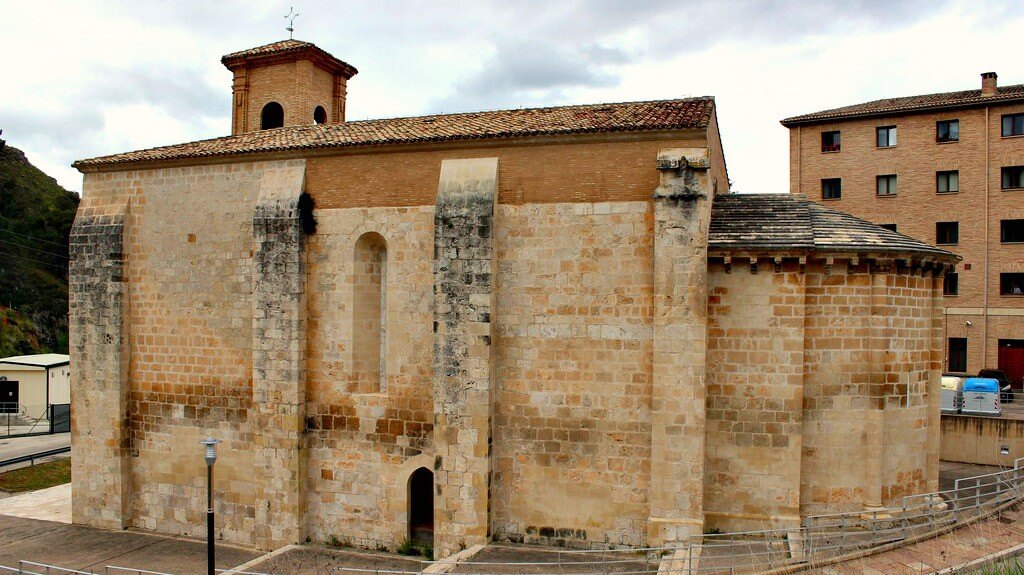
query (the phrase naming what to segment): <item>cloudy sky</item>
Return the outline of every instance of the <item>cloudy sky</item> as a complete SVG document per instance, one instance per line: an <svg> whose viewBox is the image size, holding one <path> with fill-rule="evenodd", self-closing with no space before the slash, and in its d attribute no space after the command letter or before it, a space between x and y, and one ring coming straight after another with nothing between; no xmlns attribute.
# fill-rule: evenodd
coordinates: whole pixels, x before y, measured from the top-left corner
<svg viewBox="0 0 1024 575"><path fill-rule="evenodd" d="M475 110L715 95L733 189L744 192L785 192L788 186L788 138L779 118L878 98L980 87L980 72L997 71L1000 84L1024 83L1020 41L1024 23L1024 1L854 0L841 1L669 0L478 0L459 2L329 0L239 1L0 0L0 126L4 138L69 189L81 191L81 175L68 166L75 159L229 134L230 74L218 61L223 54L286 38L284 15L293 3L298 13L295 38L311 41L361 70L349 84L348 119L377 118Z"/></svg>

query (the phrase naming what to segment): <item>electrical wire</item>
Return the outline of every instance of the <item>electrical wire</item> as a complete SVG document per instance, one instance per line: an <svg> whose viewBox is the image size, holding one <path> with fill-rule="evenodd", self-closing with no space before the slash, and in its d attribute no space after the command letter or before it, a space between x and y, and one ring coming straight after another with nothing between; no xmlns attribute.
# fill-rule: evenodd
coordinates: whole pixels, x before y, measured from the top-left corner
<svg viewBox="0 0 1024 575"><path fill-rule="evenodd" d="M2 243L37 252L55 257L61 258L66 260L70 258L66 255L60 254L28 246L0 238L0 243Z"/></svg>
<svg viewBox="0 0 1024 575"><path fill-rule="evenodd" d="M53 245L58 247L67 248L67 245L62 244L22 234L8 230L4 229L0 229L0 232L6 233L17 236L36 241Z"/></svg>
<svg viewBox="0 0 1024 575"><path fill-rule="evenodd" d="M67 271L67 268L61 265L53 263L26 257L17 255L9 252L0 251L0 255L3 255L29 261L40 264L45 265L51 266L55 268L63 271Z"/></svg>

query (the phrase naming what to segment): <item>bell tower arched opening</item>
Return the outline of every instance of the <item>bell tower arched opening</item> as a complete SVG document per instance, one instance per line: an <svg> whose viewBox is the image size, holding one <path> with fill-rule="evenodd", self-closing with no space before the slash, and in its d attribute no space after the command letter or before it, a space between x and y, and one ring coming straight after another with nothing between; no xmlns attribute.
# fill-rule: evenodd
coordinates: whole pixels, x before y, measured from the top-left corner
<svg viewBox="0 0 1024 575"><path fill-rule="evenodd" d="M268 102L263 108L261 112L261 130L284 127L284 111L282 106L276 102Z"/></svg>

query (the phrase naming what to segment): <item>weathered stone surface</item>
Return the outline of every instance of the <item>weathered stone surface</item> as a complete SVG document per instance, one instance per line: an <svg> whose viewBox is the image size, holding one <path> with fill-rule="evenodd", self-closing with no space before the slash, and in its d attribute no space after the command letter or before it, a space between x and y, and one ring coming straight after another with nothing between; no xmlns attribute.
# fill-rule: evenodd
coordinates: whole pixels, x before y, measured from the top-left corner
<svg viewBox="0 0 1024 575"><path fill-rule="evenodd" d="M707 239L711 207L706 165L707 150L701 149L671 149L660 152L661 185L654 192L654 250L653 263L654 285L652 332L653 352L651 406L651 483L649 492L650 514L647 539L651 546L684 539L687 535L703 532L703 485L705 450L705 370L707 311Z"/></svg>
<svg viewBox="0 0 1024 575"><path fill-rule="evenodd" d="M447 160L442 162L434 227L434 291L435 295L434 344L434 428L436 459L434 469L437 492L435 503L435 544L441 556L446 556L468 546L485 543L489 534L489 513L492 397L492 329L494 263L492 253L498 163L496 158L466 160Z"/></svg>
<svg viewBox="0 0 1024 575"><path fill-rule="evenodd" d="M299 208L299 198L303 191L305 162L292 162L282 169L263 176L253 218L254 246L252 355L253 369L253 454L255 493L255 515L254 544L263 549L275 549L283 545L303 542L305 538L305 448L304 441L306 360L306 278L303 231Z"/></svg>
<svg viewBox="0 0 1024 575"><path fill-rule="evenodd" d="M127 193L101 194L100 190L86 186L91 195L82 202L71 233L70 246L70 349L74 359L71 382L72 393L75 403L72 413L72 434L73 488L76 494L72 504L72 521L113 529L125 528L129 523L128 508L132 492L129 469L128 397L129 391L127 339L123 324L123 313L126 306L123 243Z"/></svg>
<svg viewBox="0 0 1024 575"><path fill-rule="evenodd" d="M649 146L609 144L653 173L645 200L614 169L594 164L585 187L558 179L573 152L591 161L599 146L551 157L524 147L503 157L536 163L536 175L517 163L514 182L497 181L497 160L442 160L440 151L395 154L372 165L330 162L339 181L352 176L343 166L364 165L354 186L364 206L315 208L315 234L304 233L300 200L308 167L303 159L90 174L77 232L72 339L83 348L76 382L76 521L202 536L205 489L197 440L210 434L221 438L216 478L218 537L267 548L307 539L392 549L410 534L410 494L409 477L421 467L434 472L435 545L439 556L492 539L585 548L649 545L680 539L707 527L743 529L793 525L806 513L852 510L926 489L934 478L933 396L939 267L895 262L883 269L876 256L818 255L809 246L763 254L718 246L708 254L708 183L720 166L668 165L659 189L657 159ZM398 197L420 198L426 181L437 190L433 205L392 205ZM395 163L423 165L390 180ZM588 186L608 190L596 198L575 195Z"/></svg>

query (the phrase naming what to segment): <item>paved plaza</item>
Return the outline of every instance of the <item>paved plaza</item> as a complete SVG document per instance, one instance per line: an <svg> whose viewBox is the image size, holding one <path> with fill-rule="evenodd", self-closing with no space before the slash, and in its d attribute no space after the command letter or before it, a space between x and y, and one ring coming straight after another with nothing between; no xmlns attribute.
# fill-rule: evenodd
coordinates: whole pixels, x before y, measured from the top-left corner
<svg viewBox="0 0 1024 575"><path fill-rule="evenodd" d="M48 521L0 515L0 565L17 567L19 560L27 560L80 570L102 571L105 566L114 565L185 575L191 575L205 572L206 564L205 543L194 539L129 531L112 531ZM231 568L259 556L258 552L231 546L217 546L217 568Z"/></svg>

